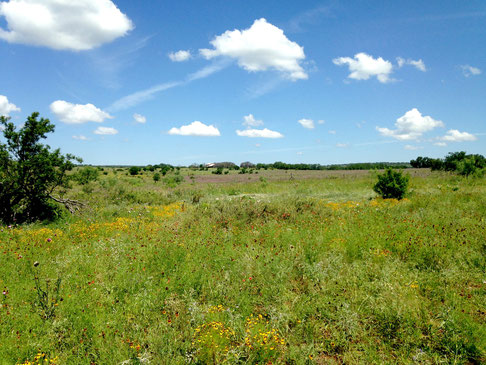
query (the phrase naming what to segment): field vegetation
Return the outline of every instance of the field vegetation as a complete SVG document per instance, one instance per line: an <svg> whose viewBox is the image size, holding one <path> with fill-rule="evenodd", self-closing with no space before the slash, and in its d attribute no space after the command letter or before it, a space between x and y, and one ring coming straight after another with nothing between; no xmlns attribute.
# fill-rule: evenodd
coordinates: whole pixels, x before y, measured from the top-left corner
<svg viewBox="0 0 486 365"><path fill-rule="evenodd" d="M0 362L7 364L223 364L242 364L437 363L478 364L486 361L486 187L484 178L465 178L445 172L411 169L409 193L401 200L379 198L373 189L377 177L375 172L301 171L263 171L247 176L234 171L220 175L188 169L170 170L158 183L153 177L158 171L144 170L132 176L128 168L99 168L99 174L78 167L70 173L78 177L65 197L86 203L82 210L53 222L6 226L0 228Z"/></svg>

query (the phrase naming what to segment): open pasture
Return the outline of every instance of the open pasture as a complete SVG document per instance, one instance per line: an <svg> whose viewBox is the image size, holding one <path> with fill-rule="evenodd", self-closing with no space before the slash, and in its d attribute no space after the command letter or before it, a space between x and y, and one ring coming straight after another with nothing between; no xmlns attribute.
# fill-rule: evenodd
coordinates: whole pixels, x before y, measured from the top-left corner
<svg viewBox="0 0 486 365"><path fill-rule="evenodd" d="M10 364L302 364L411 364L478 364L486 361L486 186L484 179L465 179L450 174L411 170L411 193L402 201L378 199L372 189L376 176L368 171L350 172L261 171L251 175L182 171L185 181L176 188L153 182L151 171L134 177L107 167L98 181L73 189L68 196L88 203L81 211L51 223L0 227L0 363Z"/></svg>

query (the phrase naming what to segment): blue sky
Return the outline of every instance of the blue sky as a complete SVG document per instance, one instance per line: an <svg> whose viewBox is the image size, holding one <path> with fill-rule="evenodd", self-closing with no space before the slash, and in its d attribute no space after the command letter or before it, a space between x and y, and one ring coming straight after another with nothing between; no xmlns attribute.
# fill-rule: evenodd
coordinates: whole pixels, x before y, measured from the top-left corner
<svg viewBox="0 0 486 365"><path fill-rule="evenodd" d="M48 139L49 145L82 157L86 164L153 164L162 162L180 165L218 161L317 163L325 164L376 161L407 161L418 156L442 157L451 151L465 150L470 153L486 153L486 3L482 1L270 1L238 0L202 1L54 0L9 0L0 3L0 114L10 116L19 126L31 112L36 111L56 124L56 131Z"/></svg>

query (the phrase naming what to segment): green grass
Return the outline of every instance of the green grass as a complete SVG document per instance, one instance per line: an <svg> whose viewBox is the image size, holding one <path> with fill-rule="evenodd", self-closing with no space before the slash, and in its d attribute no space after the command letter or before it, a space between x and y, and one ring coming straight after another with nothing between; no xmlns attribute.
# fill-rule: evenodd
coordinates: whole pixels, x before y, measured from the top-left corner
<svg viewBox="0 0 486 365"><path fill-rule="evenodd" d="M70 196L88 202L85 210L52 223L0 229L0 289L6 292L0 299L0 364L31 363L39 352L39 359L51 358L55 364L155 364L212 363L245 364L410 363L481 363L486 362L486 180L463 179L447 174L412 175L409 199L400 202L377 200L371 188L376 180L374 174L340 175L318 179L276 179L268 172L264 181L202 184L188 181L173 189L152 180L152 173L131 177L110 171L87 189L76 185ZM50 297L40 298L34 277L39 277L38 287ZM61 279L58 298L55 291L56 279Z"/></svg>

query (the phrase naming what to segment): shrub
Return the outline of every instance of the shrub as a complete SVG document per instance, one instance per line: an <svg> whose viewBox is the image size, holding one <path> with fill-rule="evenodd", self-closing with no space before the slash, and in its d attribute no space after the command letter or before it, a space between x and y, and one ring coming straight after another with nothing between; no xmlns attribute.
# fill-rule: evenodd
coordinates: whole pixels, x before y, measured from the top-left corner
<svg viewBox="0 0 486 365"><path fill-rule="evenodd" d="M135 166L131 166L133 167L130 167L129 171L130 175L134 176L139 174L140 170L141 170L140 167Z"/></svg>
<svg viewBox="0 0 486 365"><path fill-rule="evenodd" d="M404 174L400 171L396 171L390 168L385 170L384 174L378 174L378 182L374 185L373 190L377 193L381 195L384 199L388 199L392 198L401 200L405 195L408 187L409 181L409 176Z"/></svg>
<svg viewBox="0 0 486 365"><path fill-rule="evenodd" d="M153 178L154 182L158 182L161 178L160 174L159 173L155 173L153 176Z"/></svg>
<svg viewBox="0 0 486 365"><path fill-rule="evenodd" d="M99 170L95 168L90 166L87 166L82 168L75 174L74 179L81 185L85 185L89 183L90 182L98 180Z"/></svg>

